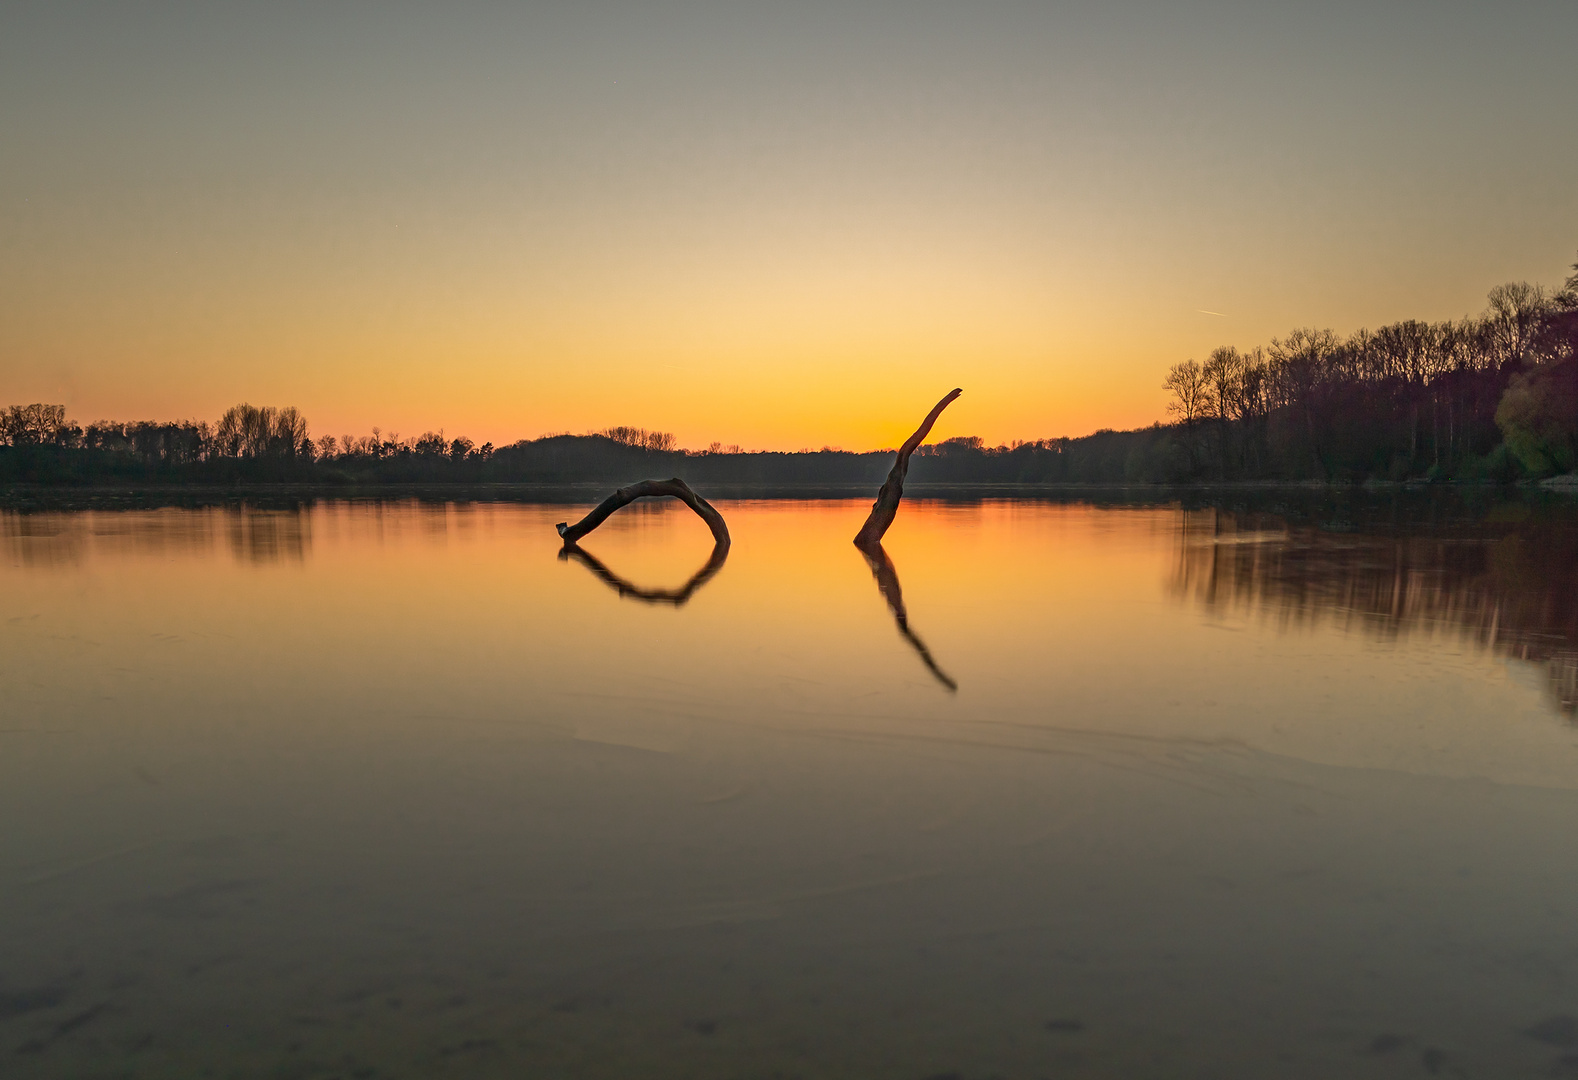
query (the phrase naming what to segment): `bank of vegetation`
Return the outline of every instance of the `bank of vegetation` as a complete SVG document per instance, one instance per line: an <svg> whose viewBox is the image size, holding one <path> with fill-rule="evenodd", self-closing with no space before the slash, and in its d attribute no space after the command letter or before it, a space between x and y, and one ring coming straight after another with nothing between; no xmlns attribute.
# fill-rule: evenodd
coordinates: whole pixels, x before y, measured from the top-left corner
<svg viewBox="0 0 1578 1080"><path fill-rule="evenodd" d="M1180 476L1215 478L1497 480L1571 472L1578 464L1578 266L1555 293L1521 282L1492 289L1484 314L1454 322L1404 321L1340 338L1328 330L1299 329L1261 349L1215 349L1202 363L1190 360L1172 366L1163 386L1172 393L1168 469Z"/></svg>
<svg viewBox="0 0 1578 1080"><path fill-rule="evenodd" d="M953 438L923 447L912 462L911 479L919 483L1085 484L1388 480L1507 482L1573 472L1578 466L1578 270L1558 290L1518 282L1493 289L1483 314L1453 322L1406 321L1341 337L1328 330L1299 329L1260 348L1217 348L1204 360L1175 363L1165 377L1172 422L1141 429L986 446L978 437ZM498 447L436 432L405 438L375 430L368 436L313 436L297 409L235 405L217 422L73 422L59 405L35 404L0 411L0 485L54 485L303 483L316 485L617 483L640 477L680 475L694 483L752 486L868 486L882 482L892 451L753 452L714 444L703 450L680 449L672 434L625 426L583 435L554 435Z"/></svg>

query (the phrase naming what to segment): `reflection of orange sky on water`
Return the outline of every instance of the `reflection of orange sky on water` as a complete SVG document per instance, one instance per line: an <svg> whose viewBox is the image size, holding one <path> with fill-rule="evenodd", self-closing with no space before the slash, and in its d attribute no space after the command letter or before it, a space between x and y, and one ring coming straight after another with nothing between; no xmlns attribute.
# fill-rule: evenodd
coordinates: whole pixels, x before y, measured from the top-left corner
<svg viewBox="0 0 1578 1080"><path fill-rule="evenodd" d="M45 674L13 689L48 714L60 683L114 681L113 668L135 671L149 708L165 723L181 713L161 703L191 697L204 706L187 715L209 716L243 686L265 699L313 701L313 715L374 717L393 731L425 716L492 716L494 722L639 744L694 737L698 723L752 724L963 741L1010 739L1041 745L1073 730L1121 739L1228 742L1317 760L1446 772L1543 777L1553 761L1540 747L1566 743L1537 686L1510 681L1508 665L1474 650L1412 640L1380 644L1336 627L1297 627L1293 632L1202 612L1171 594L1181 533L1179 511L1101 510L1076 505L906 503L886 543L904 589L911 625L959 685L958 696L946 694L899 635L862 556L850 543L868 501L720 503L735 539L728 562L681 610L620 599L582 566L558 559L553 521L575 519L584 508L487 505L321 504L307 511L155 511L146 513L4 516L1 574L10 615L4 634L13 677L21 669ZM687 509L653 503L617 514L584 545L616 573L644 587L678 587L707 560L707 529ZM92 642L93 653L62 648L61 641ZM289 726L305 703L269 721Z"/></svg>

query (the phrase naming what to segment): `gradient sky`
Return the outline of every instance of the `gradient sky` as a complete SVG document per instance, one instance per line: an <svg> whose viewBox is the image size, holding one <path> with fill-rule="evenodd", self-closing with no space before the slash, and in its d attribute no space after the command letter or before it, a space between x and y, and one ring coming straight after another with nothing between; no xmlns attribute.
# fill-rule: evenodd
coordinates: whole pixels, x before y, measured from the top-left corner
<svg viewBox="0 0 1578 1080"><path fill-rule="evenodd" d="M1300 324L1338 329L1479 312L1487 289L1507 279L1559 283L1578 248L1578 3L1540 3L660 4L19 4L0 1L0 402L63 401L74 418L213 418L236 401L301 407L315 435L434 429L497 441L625 423L673 431L691 447L717 440L764 448L895 446L947 388L966 387L933 436L978 434L993 442L1146 424L1163 416L1166 366L1224 343L1251 347Z"/></svg>

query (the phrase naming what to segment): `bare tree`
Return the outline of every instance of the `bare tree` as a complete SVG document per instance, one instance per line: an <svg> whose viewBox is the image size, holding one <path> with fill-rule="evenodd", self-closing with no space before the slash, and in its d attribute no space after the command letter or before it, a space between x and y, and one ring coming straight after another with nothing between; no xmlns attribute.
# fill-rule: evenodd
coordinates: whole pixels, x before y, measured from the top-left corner
<svg viewBox="0 0 1578 1080"><path fill-rule="evenodd" d="M22 406L11 406L0 414L0 444L7 443L18 446L55 444L62 441L62 434L67 428L64 405L36 404Z"/></svg>
<svg viewBox="0 0 1578 1080"><path fill-rule="evenodd" d="M1197 470L1196 427L1201 420L1209 417L1211 400L1207 378L1200 364L1194 358L1172 365L1161 387L1172 393L1173 399L1167 406L1169 412L1177 417L1185 432L1185 447L1189 457L1191 472Z"/></svg>
<svg viewBox="0 0 1578 1080"><path fill-rule="evenodd" d="M617 426L604 429L596 433L621 444L652 451L671 452L677 448L677 441L674 435L670 433L630 426Z"/></svg>
<svg viewBox="0 0 1578 1080"><path fill-rule="evenodd" d="M1230 471L1231 441L1231 424L1244 416L1243 379L1246 364L1244 356L1234 347L1219 347L1212 352L1201 369L1209 404L1208 408L1216 420L1217 449L1222 476L1226 476Z"/></svg>
<svg viewBox="0 0 1578 1080"><path fill-rule="evenodd" d="M1495 287L1489 292L1486 319L1490 333L1490 341L1498 366L1504 369L1519 364L1538 330L1541 318L1552 306L1552 298L1543 287L1525 282L1514 282Z"/></svg>
<svg viewBox="0 0 1578 1080"><path fill-rule="evenodd" d="M1209 415L1210 397L1207 381L1201 366L1197 361L1191 359L1171 366L1162 386L1174 395L1174 400L1168 404L1168 411L1178 417L1181 422L1190 426Z"/></svg>
<svg viewBox="0 0 1578 1080"><path fill-rule="evenodd" d="M1279 394L1285 403L1296 408L1304 419L1313 464L1321 471L1325 469L1320 436L1320 426L1317 422L1317 395L1329 379L1333 360L1339 350L1336 335L1329 329L1297 328L1284 339L1273 339L1269 350L1270 366Z"/></svg>

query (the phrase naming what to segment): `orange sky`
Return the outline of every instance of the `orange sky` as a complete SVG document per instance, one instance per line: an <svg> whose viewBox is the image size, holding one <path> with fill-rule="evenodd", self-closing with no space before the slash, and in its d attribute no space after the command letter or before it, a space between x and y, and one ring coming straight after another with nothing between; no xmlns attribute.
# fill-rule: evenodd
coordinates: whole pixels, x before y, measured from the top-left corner
<svg viewBox="0 0 1578 1080"><path fill-rule="evenodd" d="M1371 11L1365 7L1257 11L1196 4L984 8L972 15L906 5L769 7L613 6L594 11L366 9L286 12L274 5L98 11L90 20L57 5L0 14L0 403L62 401L74 418L213 418L234 402L299 406L316 435L437 429L496 442L623 423L674 431L683 445L868 448L895 444L947 388L966 388L935 433L1007 441L1145 424L1163 417L1166 366L1221 344L1257 345L1300 324L1348 330L1405 317L1441 319L1480 311L1486 289L1507 279L1559 282L1578 242L1578 140L1555 137L1578 82L1565 47L1578 33L1570 4Z"/></svg>

